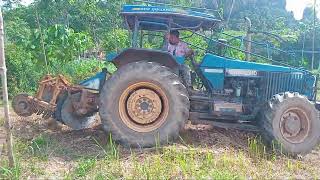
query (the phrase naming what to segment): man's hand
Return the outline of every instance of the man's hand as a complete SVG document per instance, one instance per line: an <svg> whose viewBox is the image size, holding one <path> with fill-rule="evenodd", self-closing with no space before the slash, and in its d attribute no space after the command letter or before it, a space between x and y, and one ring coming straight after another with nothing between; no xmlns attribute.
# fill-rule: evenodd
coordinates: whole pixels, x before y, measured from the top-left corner
<svg viewBox="0 0 320 180"><path fill-rule="evenodd" d="M186 52L185 57L188 58L195 56L194 55L194 51L191 49L190 49Z"/></svg>

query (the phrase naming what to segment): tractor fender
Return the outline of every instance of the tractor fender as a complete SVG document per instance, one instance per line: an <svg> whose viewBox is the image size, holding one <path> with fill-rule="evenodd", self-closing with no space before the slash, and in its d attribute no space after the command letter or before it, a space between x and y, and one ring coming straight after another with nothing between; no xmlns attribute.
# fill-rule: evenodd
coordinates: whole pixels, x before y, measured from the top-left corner
<svg viewBox="0 0 320 180"><path fill-rule="evenodd" d="M180 66L173 56L169 53L164 51L158 50L144 49L134 48L130 48L123 51L115 57L112 60L112 61L118 69L119 68L127 64L135 62L142 61L156 62L171 69L175 69Z"/></svg>

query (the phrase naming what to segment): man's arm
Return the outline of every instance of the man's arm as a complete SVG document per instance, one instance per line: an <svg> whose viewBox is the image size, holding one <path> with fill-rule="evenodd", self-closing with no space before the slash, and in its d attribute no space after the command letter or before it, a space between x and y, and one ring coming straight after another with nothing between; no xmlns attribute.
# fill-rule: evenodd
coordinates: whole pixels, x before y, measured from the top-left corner
<svg viewBox="0 0 320 180"><path fill-rule="evenodd" d="M192 57L194 55L194 51L190 48L189 48L187 44L185 44L185 57L187 58L188 57Z"/></svg>

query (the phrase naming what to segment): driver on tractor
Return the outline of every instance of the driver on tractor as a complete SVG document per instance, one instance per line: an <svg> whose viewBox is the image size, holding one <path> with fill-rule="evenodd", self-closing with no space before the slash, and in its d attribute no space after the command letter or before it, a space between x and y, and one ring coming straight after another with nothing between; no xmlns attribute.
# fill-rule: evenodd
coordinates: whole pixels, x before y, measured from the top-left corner
<svg viewBox="0 0 320 180"><path fill-rule="evenodd" d="M167 35L166 39L167 38L169 42L167 48L168 52L174 56L183 57L191 57L193 54L194 53L193 50L188 47L188 45L180 40L180 34L178 30L173 30Z"/></svg>
<svg viewBox="0 0 320 180"><path fill-rule="evenodd" d="M171 30L169 34L166 35L166 38L169 43L168 43L167 47L167 51L174 56L186 58L192 58L193 54L194 56L194 51L188 47L188 45L184 42L180 40L180 34L178 30ZM187 87L190 91L192 88L192 82L191 78L190 69L187 64L182 64L180 67L180 72Z"/></svg>

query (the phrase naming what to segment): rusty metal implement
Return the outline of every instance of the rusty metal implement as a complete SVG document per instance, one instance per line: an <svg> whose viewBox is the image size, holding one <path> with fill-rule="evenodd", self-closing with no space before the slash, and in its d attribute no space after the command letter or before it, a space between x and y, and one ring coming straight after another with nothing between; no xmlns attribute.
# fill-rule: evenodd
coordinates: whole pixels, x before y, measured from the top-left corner
<svg viewBox="0 0 320 180"><path fill-rule="evenodd" d="M77 85L73 85L69 82L68 82L64 76L60 75L56 77L52 77L51 75L46 75L39 83L39 87L37 92L35 96L31 96L27 94L19 94L13 98L12 106L16 114L23 117L27 117L34 114L41 115L45 119L52 117L56 111L58 101L66 94L70 95L71 99L73 94L81 94L80 100L72 104L76 107L78 113L83 115L90 111L97 109L96 103L97 91L89 90L81 86Z"/></svg>

